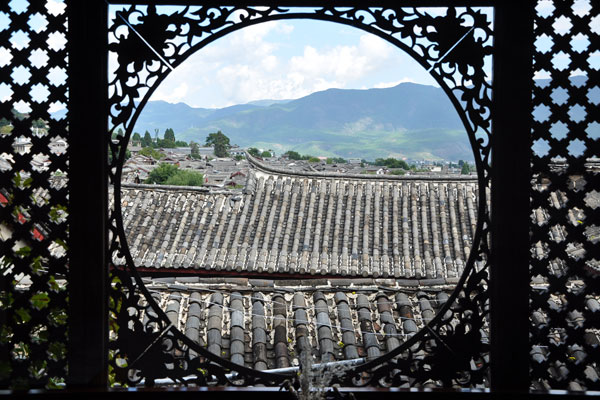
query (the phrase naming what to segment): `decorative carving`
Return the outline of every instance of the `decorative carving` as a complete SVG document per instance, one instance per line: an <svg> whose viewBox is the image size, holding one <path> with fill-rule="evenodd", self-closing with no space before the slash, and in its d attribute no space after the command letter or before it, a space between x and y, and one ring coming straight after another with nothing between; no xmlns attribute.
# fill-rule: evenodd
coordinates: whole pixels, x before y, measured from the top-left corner
<svg viewBox="0 0 600 400"><path fill-rule="evenodd" d="M531 202L532 216L530 225L531 239L530 271L532 280L530 295L531 382L534 389L599 390L598 368L600 359L598 332L600 328L599 309L600 284L598 272L600 268L598 215L600 202L600 182L598 178L598 139L600 132L598 105L600 100L598 87L599 77L598 45L600 38L597 23L600 13L600 4L592 1L538 1L535 18L533 60L534 81L533 85L532 174Z"/></svg>
<svg viewBox="0 0 600 400"><path fill-rule="evenodd" d="M67 86L65 81L67 66L67 52L64 43L66 35L66 15L63 2L27 1L0 2L0 110L0 256L0 388L24 389L35 388L55 388L65 380L67 375L66 349L68 315L67 286L68 202L67 175L68 161L67 150L68 126L64 108L67 101ZM50 112L54 108L62 108L60 112Z"/></svg>
<svg viewBox="0 0 600 400"><path fill-rule="evenodd" d="M270 374L246 368L214 355L182 334L169 320L145 287L136 270L126 242L120 207L120 180L126 146L137 118L151 95L172 69L184 62L189 56L211 42L231 32L257 23L285 19L304 18L342 23L378 35L405 51L430 72L449 97L465 125L474 153L479 176L479 218L472 251L456 291L434 319L423 329L393 351L334 378L333 382L348 386L380 385L384 386L440 384L446 386L474 387L483 384L488 372L488 345L483 337L488 313L489 216L487 210L489 180L491 83L485 72L486 65L491 65L492 35L490 16L478 10L447 8L443 15L433 16L425 10L410 8L316 8L288 9L277 7L186 7L165 15L158 6L133 7L118 10L110 28L110 54L118 63L110 78L110 134L123 127L124 134L111 144L112 160L110 178L114 187L110 223L111 242L110 258L123 260L111 269L112 285L110 306L112 330L110 348L111 367L120 383L152 385L157 378L169 378L179 383L245 385L255 384L280 385L291 376ZM421 350L425 351L425 357L414 357Z"/></svg>

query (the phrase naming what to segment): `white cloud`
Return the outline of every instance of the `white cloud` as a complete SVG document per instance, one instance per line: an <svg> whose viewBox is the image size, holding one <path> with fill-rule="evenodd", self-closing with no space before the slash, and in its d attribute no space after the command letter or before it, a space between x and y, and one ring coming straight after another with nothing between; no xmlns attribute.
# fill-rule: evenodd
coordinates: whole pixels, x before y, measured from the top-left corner
<svg viewBox="0 0 600 400"><path fill-rule="evenodd" d="M63 2L65 1L57 0L48 0L46 4L46 7L50 14L57 16L63 13L67 5Z"/></svg>
<svg viewBox="0 0 600 400"><path fill-rule="evenodd" d="M294 57L290 61L290 70L304 74L309 79L316 79L321 76L334 78L344 86L351 81L360 79L370 72L377 69L390 58L391 53L395 50L392 46L376 36L369 34L361 35L358 46L337 46L331 49L320 51L310 46L305 46L303 55Z"/></svg>
<svg viewBox="0 0 600 400"><path fill-rule="evenodd" d="M49 114L50 113L54 113L61 110L66 109L66 105L62 103L53 102L55 103L51 103L48 109Z"/></svg>
<svg viewBox="0 0 600 400"><path fill-rule="evenodd" d="M176 103L181 102L185 99L187 94L188 94L189 88L188 84L186 82L182 82L174 88L166 86L160 86L153 96L153 98L163 100L170 103Z"/></svg>
<svg viewBox="0 0 600 400"><path fill-rule="evenodd" d="M290 99L302 97L314 92L331 88L356 88L364 86L372 87L374 82L388 83L397 82L398 76L407 76L406 72L397 71L398 68L413 68L405 62L409 57L384 40L372 34L357 33L354 43L344 38L345 42L330 37L321 41L307 41L302 37L290 36L296 29L294 25L274 21L254 25L233 33L202 49L176 68L153 95L151 100L162 100L170 102L183 101L193 106L208 107L212 105L218 107L234 104L240 104L262 99ZM376 79L382 71L386 72Z"/></svg>
<svg viewBox="0 0 600 400"><path fill-rule="evenodd" d="M547 71L543 70L539 71L535 71L533 78L534 80L541 79L550 79L551 77L551 76Z"/></svg>
<svg viewBox="0 0 600 400"><path fill-rule="evenodd" d="M401 83L411 82L412 83L416 83L415 80L407 77L406 77L399 80L386 82L381 82L374 85L373 84L373 88L387 88L396 86L400 84Z"/></svg>

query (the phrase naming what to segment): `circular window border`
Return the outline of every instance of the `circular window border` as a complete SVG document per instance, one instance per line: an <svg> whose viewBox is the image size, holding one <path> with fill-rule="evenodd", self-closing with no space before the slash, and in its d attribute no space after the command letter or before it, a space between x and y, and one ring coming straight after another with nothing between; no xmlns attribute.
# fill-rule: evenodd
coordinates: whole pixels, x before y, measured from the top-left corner
<svg viewBox="0 0 600 400"><path fill-rule="evenodd" d="M112 266L113 276L111 292L111 315L120 327L137 318L132 332L153 336L151 346L161 339L171 342L158 351L189 348L208 360L197 374L199 384L208 384L207 376L217 377L217 384L244 385L262 383L271 385L280 384L291 376L264 372L233 363L204 349L170 324L169 319L147 290L135 267L126 239L121 212L120 182L126 149L136 121L153 92L174 69L203 47L228 34L255 24L285 19L309 19L343 24L374 34L404 51L428 71L448 96L464 125L472 147L477 168L479 193L477 224L472 247L462 275L448 300L431 321L393 351L346 371L349 377L363 372L381 370L383 365L431 335L433 339L441 340L435 331L444 323L443 318L467 283L473 293L482 281L487 284L487 262L489 254L489 219L486 190L489 186L491 122L491 83L486 82L483 70L484 58L491 54L492 31L489 23L470 7L458 14L455 7L446 7L445 17L434 17L415 8L382 9L376 8L305 7L309 12L273 7L200 7L192 13L197 19L189 17L189 6L170 15L159 14L154 6L146 6L146 14L134 5L123 11L118 11L109 33L119 40L110 44L109 51L116 53L119 64L115 77L109 84L112 94L109 98L111 134L122 126L126 133L108 146L113 156L109 174L113 187L113 208L109 217L110 243L110 259L125 258L125 265ZM138 363L143 357L158 356L156 351L148 353L148 346L128 365L114 361L114 365L128 371L126 380L131 384L137 384L144 378L151 381L162 374L156 368L142 368ZM139 291L156 316L153 322L162 325L157 334L149 335L139 321L139 313L127 311L138 306L139 299ZM380 380L393 367L388 367L385 372L374 373L372 379L362 383L352 380L354 386L367 385L375 379ZM485 309L485 296L469 295L469 300L478 303L480 308ZM164 54L144 48L140 37L159 48ZM225 376L225 369L238 372L234 380ZM111 350L118 352L120 342L118 337L111 345ZM116 307L118 297L130 307ZM129 29L129 35L119 36L118 29ZM477 272L474 262L483 262L484 266ZM121 331L118 336L126 336L125 340L131 340L130 335ZM469 19L472 23L471 27L461 25ZM189 369L189 365L180 365L179 369ZM482 36L476 40L474 29ZM140 89L145 92L140 102ZM146 78L140 78L140 72L146 74ZM183 381L174 376L173 381ZM172 41L179 37L181 42Z"/></svg>

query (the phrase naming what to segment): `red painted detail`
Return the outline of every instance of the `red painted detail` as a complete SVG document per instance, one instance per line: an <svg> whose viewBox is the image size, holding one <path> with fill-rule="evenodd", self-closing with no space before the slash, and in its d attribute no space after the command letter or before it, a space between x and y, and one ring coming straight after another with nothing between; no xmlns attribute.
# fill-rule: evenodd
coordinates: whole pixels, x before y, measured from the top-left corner
<svg viewBox="0 0 600 400"><path fill-rule="evenodd" d="M34 239L40 241L44 240L44 236L41 234L37 228L33 228L33 235Z"/></svg>

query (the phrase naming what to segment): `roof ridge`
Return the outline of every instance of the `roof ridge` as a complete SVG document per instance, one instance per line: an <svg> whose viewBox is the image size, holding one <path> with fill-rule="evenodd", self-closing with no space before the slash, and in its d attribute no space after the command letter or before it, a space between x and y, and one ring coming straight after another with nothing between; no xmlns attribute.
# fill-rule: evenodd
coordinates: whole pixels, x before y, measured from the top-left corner
<svg viewBox="0 0 600 400"><path fill-rule="evenodd" d="M247 159L250 165L250 170L255 169L266 173L291 176L297 176L313 178L347 179L373 181L428 181L461 182L465 181L470 182L478 181L478 177L469 175L430 175L426 176L418 175L390 175L348 174L332 172L308 171L293 171L269 165L260 161L246 152Z"/></svg>
<svg viewBox="0 0 600 400"><path fill-rule="evenodd" d="M152 184L132 183L121 182L121 188L128 189L142 189L158 191L175 191L179 192L183 191L196 192L208 194L238 195L242 193L226 190L211 190L210 188L203 186L189 186L167 185ZM110 185L111 187L114 185Z"/></svg>

